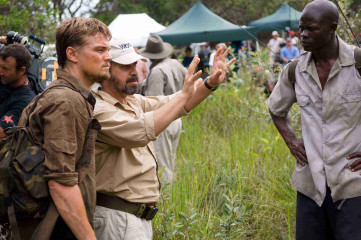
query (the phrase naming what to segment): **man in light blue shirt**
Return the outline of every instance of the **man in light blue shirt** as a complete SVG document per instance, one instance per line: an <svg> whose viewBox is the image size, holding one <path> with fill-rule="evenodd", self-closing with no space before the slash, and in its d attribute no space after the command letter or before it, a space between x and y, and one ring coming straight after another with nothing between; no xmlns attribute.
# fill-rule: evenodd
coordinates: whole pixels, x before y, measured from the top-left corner
<svg viewBox="0 0 361 240"><path fill-rule="evenodd" d="M299 51L296 47L292 45L292 40L291 38L287 38L286 41L286 46L282 48L281 53L280 55L284 66L291 60L296 59L300 57Z"/></svg>

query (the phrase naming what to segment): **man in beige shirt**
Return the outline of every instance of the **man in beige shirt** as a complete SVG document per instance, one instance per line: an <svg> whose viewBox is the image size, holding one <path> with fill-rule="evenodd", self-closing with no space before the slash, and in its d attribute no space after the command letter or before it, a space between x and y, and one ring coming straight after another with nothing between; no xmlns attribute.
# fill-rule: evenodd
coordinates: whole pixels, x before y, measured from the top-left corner
<svg viewBox="0 0 361 240"><path fill-rule="evenodd" d="M338 21L338 11L336 6L331 2L324 0L316 0L307 5L303 11L300 20L301 42L306 52L301 55L294 72L295 82L290 81L289 71L290 65L287 65L268 101L268 106L274 123L284 139L291 152L297 160L292 182L297 191L296 239L361 239L361 178L360 174L361 166L361 138L361 77L355 66L354 47L347 44L335 34ZM289 110L295 101L301 108L302 132L302 138L296 138L287 116Z"/></svg>
<svg viewBox="0 0 361 240"><path fill-rule="evenodd" d="M168 127L171 122L185 115L207 97L224 79L226 70L235 60L225 63L225 59L230 49L225 50L224 46L217 52L214 70L209 78L203 82L199 77L201 72L194 73L196 67L200 60L196 57L190 66L185 78L182 91L169 96L146 97L136 94L138 87L138 77L136 69L136 61L144 58L135 53L133 48L129 42L122 40L112 40L110 53L113 59L111 66L111 79L102 82L100 88L94 91L97 101L93 115L98 119L102 128L98 135L96 146L96 171L97 193L97 205L94 220L94 225L97 238L106 240L115 239L152 239L151 221L157 212L157 204L160 192L160 184L157 175L157 165L154 148L152 143L162 131Z"/></svg>
<svg viewBox="0 0 361 240"><path fill-rule="evenodd" d="M187 70L178 60L169 58L173 51L173 47L169 43L163 42L162 38L158 36L149 36L146 47L139 51L142 56L149 58L152 63L150 69L150 73L144 87L144 96L166 96L171 95L181 90L183 86L183 81L187 72ZM156 141L153 143L159 168L162 172L161 177L167 182L172 182L175 163L176 152L178 145L182 128L182 122L180 118L171 123L158 137Z"/></svg>

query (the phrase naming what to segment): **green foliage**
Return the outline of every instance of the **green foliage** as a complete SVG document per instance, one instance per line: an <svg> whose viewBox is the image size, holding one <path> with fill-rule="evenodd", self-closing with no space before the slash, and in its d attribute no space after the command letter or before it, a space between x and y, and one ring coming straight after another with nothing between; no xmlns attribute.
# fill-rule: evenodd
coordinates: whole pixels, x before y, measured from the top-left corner
<svg viewBox="0 0 361 240"><path fill-rule="evenodd" d="M160 211L153 223L154 239L287 239L293 239L295 232L295 192L290 181L295 161L271 121L267 108L263 88L257 87L246 67L242 66L238 77L243 80L237 87L232 83L225 84L198 107L192 111L190 115L183 119L184 133L181 138L177 154L176 171L173 184L163 187L159 205ZM290 112L299 135L299 118L297 107Z"/></svg>
<svg viewBox="0 0 361 240"><path fill-rule="evenodd" d="M5 35L8 31L12 30L18 32L22 35L28 35L31 33L47 40L54 41L55 37L55 32L56 22L53 16L56 12L56 9L53 8L51 4L51 0L34 0L30 1L26 0L0 0L0 35Z"/></svg>
<svg viewBox="0 0 361 240"><path fill-rule="evenodd" d="M170 24L187 12L197 0L174 0L170 1L156 0L145 0L141 1L135 0L100 0L100 1L96 8L93 12L93 16L103 21L108 25L118 14L139 13L144 12L153 18L158 22L166 26ZM238 0L240 1L228 0L219 1L215 0L202 0L201 2L213 12L231 22L242 25L246 24L251 21L258 19L259 17L268 15L280 7L280 5L284 3L284 0L251 0ZM298 9L302 9L302 4L297 1L290 1L290 5Z"/></svg>

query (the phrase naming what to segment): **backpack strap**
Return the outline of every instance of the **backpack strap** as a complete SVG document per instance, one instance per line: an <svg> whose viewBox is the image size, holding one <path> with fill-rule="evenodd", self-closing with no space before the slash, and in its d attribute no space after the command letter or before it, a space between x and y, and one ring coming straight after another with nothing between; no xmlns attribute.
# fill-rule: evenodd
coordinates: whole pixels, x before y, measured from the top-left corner
<svg viewBox="0 0 361 240"><path fill-rule="evenodd" d="M37 227L31 237L30 240L46 240L50 239L56 223L59 216L59 212L58 212L54 203L52 199L51 198L46 214Z"/></svg>
<svg viewBox="0 0 361 240"><path fill-rule="evenodd" d="M293 87L294 90L295 88L296 74L295 72L297 64L299 60L297 59L294 60L289 63L288 74L288 78L290 82Z"/></svg>
<svg viewBox="0 0 361 240"><path fill-rule="evenodd" d="M361 48L356 47L354 51L354 57L356 64L355 62L355 66L361 76Z"/></svg>

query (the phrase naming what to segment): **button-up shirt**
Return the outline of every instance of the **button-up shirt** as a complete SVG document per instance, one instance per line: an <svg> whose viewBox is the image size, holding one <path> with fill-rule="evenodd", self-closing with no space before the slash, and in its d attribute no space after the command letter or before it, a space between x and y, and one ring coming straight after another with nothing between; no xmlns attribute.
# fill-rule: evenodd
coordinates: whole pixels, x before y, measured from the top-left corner
<svg viewBox="0 0 361 240"><path fill-rule="evenodd" d="M170 95L182 89L184 80L187 70L182 64L178 62L178 60L166 58L165 59L156 64L153 68L152 66L145 84L145 96L151 96Z"/></svg>
<svg viewBox="0 0 361 240"><path fill-rule="evenodd" d="M45 156L44 166L45 170L44 178L48 180L54 180L62 185L69 186L79 185L87 213L90 224L93 224L93 215L95 210L96 198L95 169L95 156L93 151L89 166L84 166L77 170L76 165L81 156L84 147L85 139L90 117L95 100L88 89L72 75L61 69L57 69L57 79L49 85L51 86L58 84L67 84L79 90L82 94L66 87L56 87L48 90L38 102L36 107L30 115L29 128L36 142L42 145ZM21 126L25 126L28 114L34 102L34 100L23 112L19 124ZM90 151L94 150L94 139L92 142ZM89 99L88 103L85 99Z"/></svg>
<svg viewBox="0 0 361 240"><path fill-rule="evenodd" d="M356 159L347 160L347 156L352 153L361 151L361 78L355 66L354 53L354 46L348 45L338 37L339 49L339 55L330 72L323 91L318 75L315 63L310 52L304 52L300 58L295 71L296 81L294 86L288 79L288 66L286 66L275 88L268 101L268 107L273 114L280 117L285 117L293 103L297 102L301 110L302 135L309 164L304 166L297 162L292 180L296 190L313 199L321 207L326 194L326 185L330 186L333 201L361 196L361 180L360 171L353 172L348 168Z"/></svg>
<svg viewBox="0 0 361 240"><path fill-rule="evenodd" d="M100 122L101 128L98 134L96 145L96 172L97 192L103 193L116 196L131 202L144 203L154 203L158 201L160 186L159 180L157 174L157 166L155 152L152 141L156 140L154 125L154 120L153 111L161 107L175 97L178 93L168 96L148 97L144 97L138 94L127 96L125 105L104 91L98 89L93 91L97 100L94 112L94 117ZM180 115L185 115L188 113L184 110Z"/></svg>

